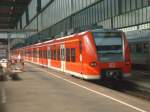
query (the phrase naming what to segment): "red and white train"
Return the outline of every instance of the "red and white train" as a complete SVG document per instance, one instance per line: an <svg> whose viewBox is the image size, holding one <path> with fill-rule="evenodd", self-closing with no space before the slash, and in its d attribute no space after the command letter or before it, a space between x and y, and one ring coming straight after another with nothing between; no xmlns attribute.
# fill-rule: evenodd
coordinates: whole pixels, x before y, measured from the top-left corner
<svg viewBox="0 0 150 112"><path fill-rule="evenodd" d="M94 29L96 30L91 30L79 33L64 37L51 40L45 42L39 43L21 48L16 49L12 50L12 55L11 53L12 58L17 57L19 54L26 61L51 68L54 69L59 70L84 79L99 79L105 77L116 77L118 78L129 77L131 72L131 61L128 44L125 34L121 31L108 29Z"/></svg>

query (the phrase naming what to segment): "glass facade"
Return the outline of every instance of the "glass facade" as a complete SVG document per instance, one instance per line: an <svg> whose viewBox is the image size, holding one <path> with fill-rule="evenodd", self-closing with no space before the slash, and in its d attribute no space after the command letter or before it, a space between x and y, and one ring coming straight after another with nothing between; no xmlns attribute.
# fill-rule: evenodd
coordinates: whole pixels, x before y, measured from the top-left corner
<svg viewBox="0 0 150 112"><path fill-rule="evenodd" d="M53 36L66 32L71 29L74 29L83 27L87 25L91 25L97 23L98 25L102 25L105 28L115 28L119 29L143 24L150 23L150 0L53 0L32 0L28 7L28 11L27 9L22 16L21 20L18 23L17 27L20 28L21 25L23 29L24 28L29 28L38 29L39 32L47 30L50 31L51 35ZM37 13L37 5L41 5L41 11L38 15ZM37 1L41 1L42 2L37 2ZM26 21L29 20L29 22ZM37 4L40 3L42 4Z"/></svg>

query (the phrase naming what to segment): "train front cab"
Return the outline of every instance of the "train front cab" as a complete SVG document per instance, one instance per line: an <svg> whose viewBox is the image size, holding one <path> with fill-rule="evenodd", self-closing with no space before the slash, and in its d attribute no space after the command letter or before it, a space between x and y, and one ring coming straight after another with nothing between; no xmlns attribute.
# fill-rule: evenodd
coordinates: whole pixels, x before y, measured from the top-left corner
<svg viewBox="0 0 150 112"><path fill-rule="evenodd" d="M93 32L88 32L83 38L83 51L84 51L82 55L84 56L83 58L84 74L87 74L87 76L91 76L95 77L95 79L99 77L102 79L106 77L115 78L120 79L125 77L129 77L131 72L131 61L129 51L128 43L125 36L123 32L119 31L112 31L108 32L92 31Z"/></svg>

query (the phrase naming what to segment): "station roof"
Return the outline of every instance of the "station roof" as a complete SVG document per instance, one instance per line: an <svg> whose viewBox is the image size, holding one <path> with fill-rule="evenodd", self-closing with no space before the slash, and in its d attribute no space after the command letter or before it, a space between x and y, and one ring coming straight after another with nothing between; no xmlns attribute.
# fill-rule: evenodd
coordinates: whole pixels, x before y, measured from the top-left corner
<svg viewBox="0 0 150 112"><path fill-rule="evenodd" d="M14 28L17 22L23 13L26 8L30 2L32 0L0 0L0 29L10 29Z"/></svg>

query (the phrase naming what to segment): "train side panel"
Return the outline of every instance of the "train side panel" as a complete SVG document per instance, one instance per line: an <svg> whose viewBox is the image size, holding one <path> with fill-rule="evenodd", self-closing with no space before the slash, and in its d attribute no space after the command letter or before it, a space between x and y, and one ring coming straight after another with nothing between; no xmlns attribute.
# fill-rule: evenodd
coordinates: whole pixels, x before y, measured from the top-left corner
<svg viewBox="0 0 150 112"><path fill-rule="evenodd" d="M36 63L37 63L37 52L36 48L33 48L33 62Z"/></svg>
<svg viewBox="0 0 150 112"><path fill-rule="evenodd" d="M76 37L76 38L68 40L65 42L65 46L66 52L65 51L66 55L66 66L65 71L69 72L70 73L74 72L74 73L76 72L77 74L76 75L80 77L82 77L83 71L82 65L82 61L80 57L81 57L80 41L80 37Z"/></svg>
<svg viewBox="0 0 150 112"><path fill-rule="evenodd" d="M61 61L60 52L60 45L56 44L50 46L51 54L51 62L50 64L52 67L59 68L60 70L61 66L60 59Z"/></svg>

